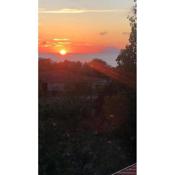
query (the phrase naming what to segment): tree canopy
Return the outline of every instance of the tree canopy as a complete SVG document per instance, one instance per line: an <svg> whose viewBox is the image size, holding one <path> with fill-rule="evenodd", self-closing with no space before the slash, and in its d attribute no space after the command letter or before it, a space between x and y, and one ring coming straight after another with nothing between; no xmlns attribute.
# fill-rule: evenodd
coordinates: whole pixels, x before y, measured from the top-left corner
<svg viewBox="0 0 175 175"><path fill-rule="evenodd" d="M136 8L136 2L132 10L132 15L128 17L129 21L130 21L131 31L129 39L129 44L123 49L121 51L119 55L116 60L118 65L117 68L118 68L126 72L134 74L136 73L136 54L137 50L136 45L136 35L137 25Z"/></svg>

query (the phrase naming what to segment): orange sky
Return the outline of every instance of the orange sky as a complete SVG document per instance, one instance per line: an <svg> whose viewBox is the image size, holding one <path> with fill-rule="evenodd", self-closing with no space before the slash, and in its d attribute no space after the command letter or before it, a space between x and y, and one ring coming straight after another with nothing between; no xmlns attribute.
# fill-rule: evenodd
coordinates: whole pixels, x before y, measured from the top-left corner
<svg viewBox="0 0 175 175"><path fill-rule="evenodd" d="M127 18L129 14L131 7L132 0L111 0L103 4L103 0L99 1L100 0L86 0L82 1L76 0L75 2L80 1L74 5L72 0L60 0L64 3L60 4L56 4L56 1L52 0L40 0L39 7L40 5L39 14L39 53L59 53L61 49L65 49L69 53L73 54L82 53L93 53L100 52L106 48L111 47L119 49L123 48L127 44L130 30L129 22ZM118 1L118 5L116 2Z"/></svg>

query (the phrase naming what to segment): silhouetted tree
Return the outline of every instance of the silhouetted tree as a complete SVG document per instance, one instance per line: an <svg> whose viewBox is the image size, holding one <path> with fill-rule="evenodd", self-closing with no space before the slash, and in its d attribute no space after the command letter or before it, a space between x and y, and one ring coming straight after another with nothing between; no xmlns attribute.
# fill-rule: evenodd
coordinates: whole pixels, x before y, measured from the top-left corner
<svg viewBox="0 0 175 175"><path fill-rule="evenodd" d="M129 21L130 21L131 31L129 39L129 44L124 48L126 49L121 50L120 54L119 55L116 60L118 65L117 68L118 68L126 72L135 74L136 72L136 51L137 53L136 44L136 37L137 25L136 8L136 2L132 10L132 15L128 17Z"/></svg>

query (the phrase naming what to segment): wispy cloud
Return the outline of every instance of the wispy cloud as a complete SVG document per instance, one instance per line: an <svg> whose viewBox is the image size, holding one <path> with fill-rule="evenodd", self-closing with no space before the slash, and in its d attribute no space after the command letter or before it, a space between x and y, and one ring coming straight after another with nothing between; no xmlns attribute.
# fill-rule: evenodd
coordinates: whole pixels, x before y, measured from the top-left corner
<svg viewBox="0 0 175 175"><path fill-rule="evenodd" d="M122 32L123 35L129 35L131 33L127 32Z"/></svg>
<svg viewBox="0 0 175 175"><path fill-rule="evenodd" d="M44 47L47 48L52 47L50 48L57 47L62 47L63 46L72 44L73 43L69 40L71 39L65 38L52 38L54 39L43 41L39 41L39 43L40 47Z"/></svg>
<svg viewBox="0 0 175 175"><path fill-rule="evenodd" d="M117 9L67 9L51 10L46 10L42 9L38 11L40 12L38 13L51 14L72 14L87 13L105 13L118 12L122 12L127 10Z"/></svg>
<svg viewBox="0 0 175 175"><path fill-rule="evenodd" d="M100 32L99 35L103 36L108 34L108 32L106 31L102 31L104 32Z"/></svg>
<svg viewBox="0 0 175 175"><path fill-rule="evenodd" d="M69 41L71 39L65 38L53 38L54 41Z"/></svg>

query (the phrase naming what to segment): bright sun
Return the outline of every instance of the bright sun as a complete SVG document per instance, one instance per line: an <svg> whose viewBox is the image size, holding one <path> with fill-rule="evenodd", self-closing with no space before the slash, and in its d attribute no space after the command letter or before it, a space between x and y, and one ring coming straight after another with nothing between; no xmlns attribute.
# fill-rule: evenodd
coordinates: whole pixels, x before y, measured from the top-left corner
<svg viewBox="0 0 175 175"><path fill-rule="evenodd" d="M68 52L64 49L62 49L58 52L62 55L66 55L67 53Z"/></svg>

